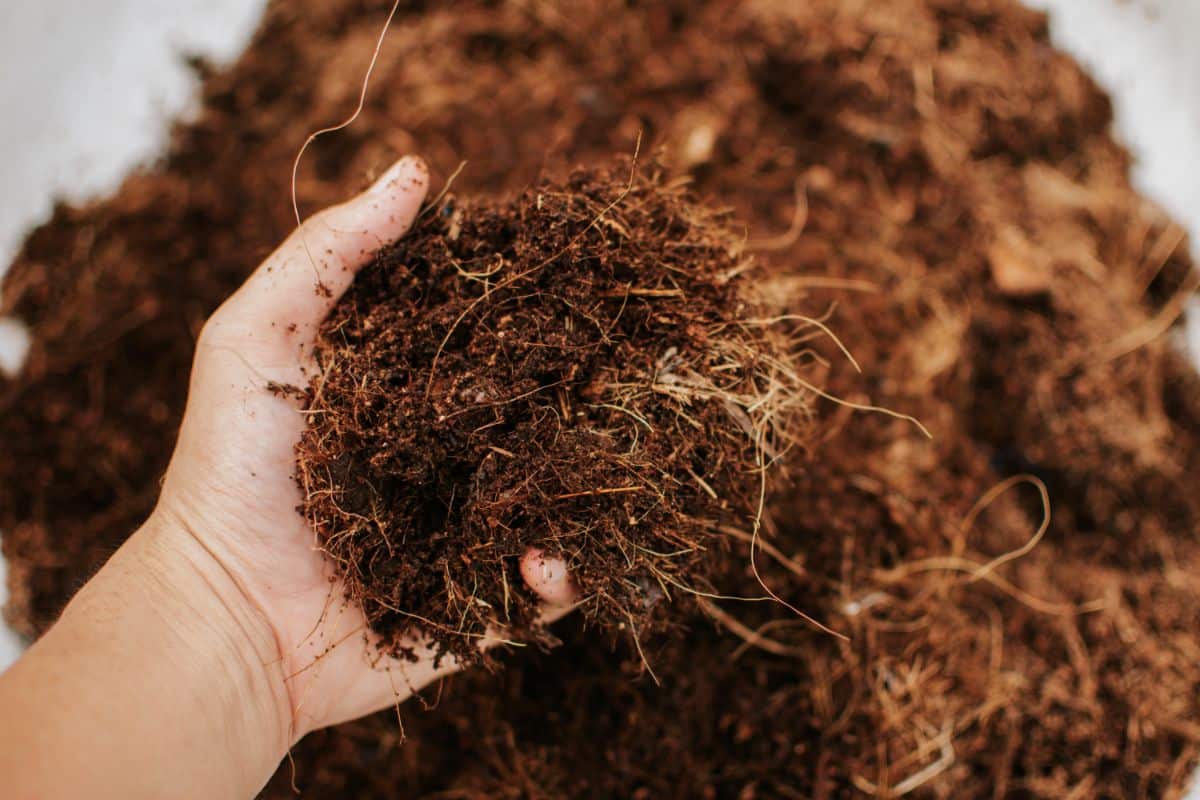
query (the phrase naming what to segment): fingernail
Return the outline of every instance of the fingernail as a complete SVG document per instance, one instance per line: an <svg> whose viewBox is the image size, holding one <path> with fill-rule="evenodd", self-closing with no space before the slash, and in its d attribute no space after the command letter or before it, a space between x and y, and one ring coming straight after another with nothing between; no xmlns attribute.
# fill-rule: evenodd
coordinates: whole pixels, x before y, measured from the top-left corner
<svg viewBox="0 0 1200 800"><path fill-rule="evenodd" d="M384 172L370 187L369 192L373 194L389 194L398 189L402 191L423 191L428 181L428 168L422 159L414 155L405 155ZM409 183L396 185L404 180Z"/></svg>

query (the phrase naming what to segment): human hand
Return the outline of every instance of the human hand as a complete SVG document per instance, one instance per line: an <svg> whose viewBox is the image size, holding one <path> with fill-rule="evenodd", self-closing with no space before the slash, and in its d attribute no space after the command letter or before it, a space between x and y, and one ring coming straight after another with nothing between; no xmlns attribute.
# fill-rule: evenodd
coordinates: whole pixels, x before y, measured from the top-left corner
<svg viewBox="0 0 1200 800"><path fill-rule="evenodd" d="M77 593L54 625L0 679L0 717L22 723L0 727L0 774L13 797L244 798L258 792L293 742L309 731L395 704L458 666L448 657L435 668L429 649L414 641L415 663L383 658L373 646L361 609L351 606L297 507L301 498L293 476L293 449L305 425L301 407L288 393L271 392L270 383L303 386L316 328L376 249L405 234L418 213L429 179L424 163L409 157L388 170L365 194L314 216L286 241L210 319L198 341L185 417L158 504L150 518ZM565 613L574 599L564 563L530 551L520 563L525 582L544 601L547 620Z"/></svg>
<svg viewBox="0 0 1200 800"><path fill-rule="evenodd" d="M411 157L400 160L363 195L313 216L283 244L209 320L198 341L186 413L151 527L176 550L192 553L201 571L221 570L230 579L211 581L254 647L247 659L261 659L277 687L282 684L279 722L293 741L308 731L369 713L395 703L458 667L446 657L436 670L431 656L414 663L382 657L370 643L361 609L349 605L309 526L296 510L302 498L294 480L294 448L306 422L296 400L268 389L269 383L304 387L316 329L356 274L380 247L401 237L415 220L430 180L424 162ZM520 566L528 584L545 602L549 618L561 615L573 600L564 562L529 552Z"/></svg>

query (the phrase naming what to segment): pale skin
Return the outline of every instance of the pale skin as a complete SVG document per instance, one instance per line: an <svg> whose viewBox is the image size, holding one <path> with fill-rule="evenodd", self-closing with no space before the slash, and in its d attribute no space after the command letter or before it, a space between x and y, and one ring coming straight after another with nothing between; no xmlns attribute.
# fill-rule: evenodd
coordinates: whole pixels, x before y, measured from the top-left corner
<svg viewBox="0 0 1200 800"><path fill-rule="evenodd" d="M150 518L76 595L54 626L0 677L0 776L6 798L251 798L260 790L294 741L314 730L394 705L459 667L446 659L436 669L430 656L413 663L382 658L369 640L362 611L347 603L308 525L296 512L300 493L293 481L293 448L305 424L297 401L268 391L267 381L303 386L315 330L377 248L404 235L416 217L430 181L424 162L410 156L397 162L363 194L309 218L208 321L197 343L185 416L157 506ZM522 576L543 603L547 620L563 615L576 599L563 562L530 550L521 561Z"/></svg>

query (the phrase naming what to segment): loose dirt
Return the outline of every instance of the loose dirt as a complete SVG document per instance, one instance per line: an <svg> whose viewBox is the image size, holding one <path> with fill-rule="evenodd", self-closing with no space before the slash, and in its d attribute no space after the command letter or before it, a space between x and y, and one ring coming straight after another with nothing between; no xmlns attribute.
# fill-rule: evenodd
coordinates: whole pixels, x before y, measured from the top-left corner
<svg viewBox="0 0 1200 800"><path fill-rule="evenodd" d="M826 336L811 337L813 384L834 396L919 416L933 440L903 421L813 398L802 447L766 500L755 577L747 544L731 532L698 574L721 595L775 594L848 638L821 632L777 604L693 599L656 605L662 624L635 640L583 614L552 629L563 645L502 654L503 670L472 670L404 709L405 742L391 713L309 736L296 749L296 780L307 797L1111 797L1177 797L1200 753L1200 499L1200 379L1172 347L1172 326L1196 281L1179 227L1129 187L1129 157L1110 135L1110 102L1079 67L1049 45L1045 18L1006 0L868 0L713 3L406 3L382 53L364 115L348 130L318 141L300 173L299 198L308 211L342 198L406 151L423 153L443 179L468 160L454 185L465 227L499 209L528 208L529 190L579 164L600 170L642 145L662 162L664 186L686 177L697 206L720 210L795 314L826 321L863 368L859 375ZM64 208L30 237L5 283L4 309L30 322L35 340L25 372L0 390L6 458L0 460L0 527L10 568L9 620L35 635L152 506L182 410L191 345L205 316L291 228L290 164L306 135L353 109L387 1L274 3L250 49L233 69L206 76L204 113L178 130L170 154L105 201ZM471 374L470 342L449 338L428 397L448 412L467 405L449 382ZM420 314L460 313L467 294L418 304ZM439 216L414 244L440 248L450 224ZM264 796L291 797L291 770L283 768ZM372 275L404 274L405 264L383 258ZM589 572L577 562L589 587L606 586L611 572ZM537 527L504 541L509 559ZM415 371L414 409L430 378ZM640 351L642 368L665 350Z"/></svg>
<svg viewBox="0 0 1200 800"><path fill-rule="evenodd" d="M543 182L505 203L468 203L450 197L429 208L411 233L365 268L320 331L305 409L310 423L297 449L303 511L387 650L411 650L414 635L468 661L480 655L478 641L490 630L516 635L533 627L540 609L520 576L519 559L530 547L565 559L589 619L645 636L668 596L712 594L707 565L730 549L721 524L753 530L766 474L803 443L810 401L801 351L789 341L822 323L773 315L767 303L771 281L762 275L725 219L690 202L679 187L665 186L659 168L629 164L620 174L577 172L561 183Z"/></svg>

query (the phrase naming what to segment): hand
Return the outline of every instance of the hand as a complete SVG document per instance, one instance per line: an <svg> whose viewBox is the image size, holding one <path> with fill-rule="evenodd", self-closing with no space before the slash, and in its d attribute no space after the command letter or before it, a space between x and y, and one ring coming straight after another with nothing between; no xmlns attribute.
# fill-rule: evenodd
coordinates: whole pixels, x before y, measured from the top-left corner
<svg viewBox="0 0 1200 800"><path fill-rule="evenodd" d="M428 655L414 663L381 658L373 646L361 610L351 606L297 509L301 497L293 479L293 449L306 423L296 401L269 391L269 382L303 386L315 332L332 305L378 248L405 234L417 214L429 181L425 165L411 157L394 165L367 193L309 219L214 315L199 338L184 421L156 510L70 602L57 622L0 680L0 719L21 722L0 727L0 774L13 797L245 798L260 790L292 743L310 730L391 706L457 666L446 660L436 669ZM566 613L574 597L563 563L531 551L521 562L524 579L545 602L547 619Z"/></svg>
<svg viewBox="0 0 1200 800"><path fill-rule="evenodd" d="M306 422L296 400L268 391L268 382L304 387L316 330L356 273L380 247L401 237L415 220L430 180L423 162L411 157L400 160L364 194L312 217L285 242L209 320L198 341L186 413L154 518L159 535L187 539L172 546L200 545L197 555L228 575L223 603L249 628L247 639L255 642L256 654L286 690L280 721L293 741L313 729L354 718L398 702L456 667L452 659L444 659L436 670L430 657L414 663L382 657L370 643L362 611L348 604L308 525L296 510L301 500L294 476L294 447ZM572 599L564 563L530 552L522 562L522 572L531 588L544 599L549 617L561 615Z"/></svg>

